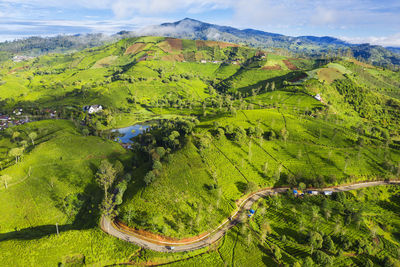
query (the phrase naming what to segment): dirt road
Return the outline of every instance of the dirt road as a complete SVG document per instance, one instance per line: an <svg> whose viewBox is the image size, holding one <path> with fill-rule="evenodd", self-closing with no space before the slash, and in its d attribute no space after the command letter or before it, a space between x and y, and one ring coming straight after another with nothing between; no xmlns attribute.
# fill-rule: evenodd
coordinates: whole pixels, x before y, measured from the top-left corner
<svg viewBox="0 0 400 267"><path fill-rule="evenodd" d="M256 201L263 197L274 194L287 192L288 188L267 188L254 193L243 200L237 210L230 218L226 220L218 227L212 231L198 238L188 242L182 241L163 241L142 235L132 230L123 229L108 219L104 217L101 218L100 226L103 231L115 237L138 245L144 248L160 252L181 252L194 250L209 246L217 241L230 229L240 222L241 215L247 212ZM327 191L337 192L355 190L367 187L371 187L375 186L384 185L396 184L400 185L400 181L392 181L388 182L382 181L378 181L374 182L368 182L321 189L316 191L322 192Z"/></svg>

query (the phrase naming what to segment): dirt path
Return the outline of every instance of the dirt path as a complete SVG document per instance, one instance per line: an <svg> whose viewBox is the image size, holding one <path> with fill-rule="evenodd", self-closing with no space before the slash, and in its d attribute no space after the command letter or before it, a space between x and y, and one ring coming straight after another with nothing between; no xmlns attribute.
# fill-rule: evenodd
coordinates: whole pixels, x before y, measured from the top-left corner
<svg viewBox="0 0 400 267"><path fill-rule="evenodd" d="M147 249L149 249L160 252L180 252L191 251L209 246L219 240L230 229L240 222L241 215L249 210L253 204L261 198L269 195L286 192L289 188L266 188L254 193L243 200L233 215L214 230L206 234L201 235L197 238L190 241L166 241L143 235L134 230L123 229L110 220L104 217L101 218L100 225L103 231L115 237L135 244ZM316 191L330 191L337 192L355 190L368 187L372 187L382 185L391 185L395 184L400 185L400 181L392 181L388 182L384 181L376 181L374 182L369 182L325 188ZM168 247L174 247L173 251Z"/></svg>

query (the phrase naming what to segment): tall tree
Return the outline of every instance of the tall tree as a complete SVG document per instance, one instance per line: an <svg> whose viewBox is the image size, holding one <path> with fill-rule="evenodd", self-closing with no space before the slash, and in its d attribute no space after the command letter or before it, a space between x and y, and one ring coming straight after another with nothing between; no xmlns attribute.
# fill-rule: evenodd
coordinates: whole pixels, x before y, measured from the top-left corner
<svg viewBox="0 0 400 267"><path fill-rule="evenodd" d="M4 185L7 190L8 187L8 181L12 179L11 178L9 175L5 174L0 177L2 179L0 179Z"/></svg>
<svg viewBox="0 0 400 267"><path fill-rule="evenodd" d="M36 132L32 132L28 135L31 140L33 145L34 145L34 141L37 137L37 133Z"/></svg>
<svg viewBox="0 0 400 267"><path fill-rule="evenodd" d="M111 186L113 183L116 177L116 170L114 169L112 164L107 160L102 160L99 167L97 174L97 180L98 184L104 188L105 198L106 200L108 197L108 191Z"/></svg>
<svg viewBox="0 0 400 267"><path fill-rule="evenodd" d="M23 154L24 148L23 147L19 148L13 148L9 151L9 155L13 157L15 157L16 162L17 164L20 159L20 158Z"/></svg>

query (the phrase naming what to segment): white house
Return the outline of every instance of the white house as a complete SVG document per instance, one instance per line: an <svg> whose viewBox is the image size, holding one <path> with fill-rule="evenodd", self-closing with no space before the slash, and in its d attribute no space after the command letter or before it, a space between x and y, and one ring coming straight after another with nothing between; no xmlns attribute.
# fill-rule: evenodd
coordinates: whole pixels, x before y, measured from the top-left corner
<svg viewBox="0 0 400 267"><path fill-rule="evenodd" d="M319 101L322 101L322 99L320 95L321 94L318 94L314 96L315 99Z"/></svg>
<svg viewBox="0 0 400 267"><path fill-rule="evenodd" d="M23 110L21 109L17 109L13 111L13 114L17 115L15 116L20 116L22 114Z"/></svg>
<svg viewBox="0 0 400 267"><path fill-rule="evenodd" d="M104 108L100 105L92 105L88 106L84 106L83 110L89 113L90 114L96 113L102 111L103 109Z"/></svg>

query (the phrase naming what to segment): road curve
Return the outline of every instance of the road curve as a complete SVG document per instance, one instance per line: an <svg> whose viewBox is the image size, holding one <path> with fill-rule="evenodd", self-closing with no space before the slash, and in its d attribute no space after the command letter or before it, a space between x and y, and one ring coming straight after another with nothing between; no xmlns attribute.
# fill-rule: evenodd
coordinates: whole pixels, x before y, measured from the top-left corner
<svg viewBox="0 0 400 267"><path fill-rule="evenodd" d="M234 214L230 218L226 220L219 226L209 233L201 235L197 238L188 242L182 241L164 241L155 239L127 229L122 228L109 219L103 216L100 222L100 226L103 231L115 237L140 246L146 249L149 249L160 252L182 252L195 250L209 246L217 241L230 229L240 222L241 215L251 208L254 203L261 198L269 195L286 192L288 188L267 188L258 191L250 195L245 199L241 203ZM382 185L391 185L396 184L400 185L400 181L377 181L373 182L369 182L325 188L316 191L330 191L337 192L354 190L368 187L372 187ZM173 250L169 249L174 246Z"/></svg>

